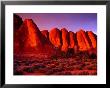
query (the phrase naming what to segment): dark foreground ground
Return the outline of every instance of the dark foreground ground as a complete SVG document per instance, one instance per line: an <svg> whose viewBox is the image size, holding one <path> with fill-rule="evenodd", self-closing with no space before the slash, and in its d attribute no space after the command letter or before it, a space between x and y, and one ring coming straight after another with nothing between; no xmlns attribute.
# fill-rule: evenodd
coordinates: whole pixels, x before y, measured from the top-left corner
<svg viewBox="0 0 110 88"><path fill-rule="evenodd" d="M69 56L63 54L62 56L56 57L58 56L53 56L49 57L45 55L43 56L39 54L40 55L32 55L32 54L30 55L14 56L14 75L97 75L97 56L95 54L89 55L87 54L89 53L81 52L83 53L73 55L69 55ZM43 57L40 57L41 56Z"/></svg>

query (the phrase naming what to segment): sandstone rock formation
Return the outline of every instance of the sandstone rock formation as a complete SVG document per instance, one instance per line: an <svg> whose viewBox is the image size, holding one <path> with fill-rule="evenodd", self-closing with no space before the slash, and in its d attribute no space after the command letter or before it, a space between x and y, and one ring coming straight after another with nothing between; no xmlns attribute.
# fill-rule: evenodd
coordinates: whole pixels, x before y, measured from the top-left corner
<svg viewBox="0 0 110 88"><path fill-rule="evenodd" d="M14 21L14 30L20 29L19 28L23 22L21 17L17 16L19 15L14 14L13 23Z"/></svg>
<svg viewBox="0 0 110 88"><path fill-rule="evenodd" d="M68 31L64 28L62 30L61 28L62 36L62 46L61 50L65 52L68 50L69 46L69 35Z"/></svg>
<svg viewBox="0 0 110 88"><path fill-rule="evenodd" d="M87 32L92 44L92 47L95 48L96 48L97 44L97 42L95 36L92 31L89 31Z"/></svg>
<svg viewBox="0 0 110 88"><path fill-rule="evenodd" d="M23 47L38 47L42 45L42 36L40 31L36 25L32 20L33 19L25 19L25 20L21 26L19 30L19 33L21 37L21 41L23 45Z"/></svg>
<svg viewBox="0 0 110 88"><path fill-rule="evenodd" d="M87 50L91 48L89 41L85 32L86 31L81 30L77 32L77 38L79 49L80 50L82 51Z"/></svg>
<svg viewBox="0 0 110 88"><path fill-rule="evenodd" d="M13 17L13 22L14 26L13 24L14 30L13 28L14 34L14 51L18 52L20 48L19 45L20 47L19 41L19 37L18 30L23 22L21 17L17 16L19 15L14 14Z"/></svg>
<svg viewBox="0 0 110 88"><path fill-rule="evenodd" d="M41 31L42 35L44 35L48 40L49 38L49 34L48 30L43 30Z"/></svg>
<svg viewBox="0 0 110 88"><path fill-rule="evenodd" d="M19 38L19 34L17 30L14 32L14 52L18 53L20 49L20 45Z"/></svg>
<svg viewBox="0 0 110 88"><path fill-rule="evenodd" d="M62 44L61 41L61 33L59 29L56 28L52 29L49 33L49 39L52 44L56 47L60 48Z"/></svg>
<svg viewBox="0 0 110 88"><path fill-rule="evenodd" d="M96 48L97 46L97 37L92 31L88 31L86 32L82 29L79 31L75 33L71 31L69 33L66 28L64 28L60 30L58 28L54 28L48 32L48 30L44 30L40 31L36 24L34 23L32 19L26 19L23 21L21 20L23 19L16 15L14 15L14 52L16 52L24 50L26 51L31 49L30 48L34 49L34 51L38 50L40 53L41 49L42 51L46 51L47 53L47 48L49 52L54 52L56 49L57 46L58 50L66 52L70 49L68 48L70 48L77 52L78 50L83 51L89 50L93 48ZM25 50L26 49L28 50Z"/></svg>
<svg viewBox="0 0 110 88"><path fill-rule="evenodd" d="M25 19L21 26L20 27L16 32L15 30L16 37L15 35L16 40L15 38L15 43L13 44L17 45L13 47L17 50L14 51L20 51L18 50L25 52L31 52L29 51L37 52L35 51L39 52L52 52L53 50L53 46L46 37L49 35L45 34L44 36L36 25L32 20L33 19ZM43 33L48 33L47 31L43 31ZM16 48L20 47L19 48L19 49ZM48 51L47 50L48 48Z"/></svg>
<svg viewBox="0 0 110 88"><path fill-rule="evenodd" d="M69 37L70 43L69 48L74 48L75 44L75 36L74 32L70 31L69 33Z"/></svg>

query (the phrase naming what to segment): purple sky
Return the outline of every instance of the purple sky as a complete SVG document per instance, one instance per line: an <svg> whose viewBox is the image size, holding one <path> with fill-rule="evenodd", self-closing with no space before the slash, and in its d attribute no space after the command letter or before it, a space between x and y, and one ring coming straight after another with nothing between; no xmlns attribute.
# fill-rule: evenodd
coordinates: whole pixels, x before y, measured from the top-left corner
<svg viewBox="0 0 110 88"><path fill-rule="evenodd" d="M17 15L20 15L18 16L22 17L23 21L25 19L32 19L36 24L39 28L41 30L51 30L53 28L57 27L58 29L65 28L69 31L71 31L75 32L81 29L81 28L88 31L93 31L96 35L97 33L97 13L17 13Z"/></svg>

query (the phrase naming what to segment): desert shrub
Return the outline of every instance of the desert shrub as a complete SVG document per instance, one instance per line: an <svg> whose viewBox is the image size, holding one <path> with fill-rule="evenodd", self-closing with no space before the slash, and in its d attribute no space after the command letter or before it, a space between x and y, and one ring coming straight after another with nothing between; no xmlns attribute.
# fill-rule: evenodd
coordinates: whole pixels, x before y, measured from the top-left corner
<svg viewBox="0 0 110 88"><path fill-rule="evenodd" d="M80 56L78 55L76 55L75 58L76 62L77 61L81 60Z"/></svg>
<svg viewBox="0 0 110 88"><path fill-rule="evenodd" d="M72 73L68 71L64 71L64 73L63 71L61 75L72 75Z"/></svg>
<svg viewBox="0 0 110 88"><path fill-rule="evenodd" d="M90 59L96 59L97 57L97 49L95 48L93 48L87 52L89 52L89 55Z"/></svg>
<svg viewBox="0 0 110 88"><path fill-rule="evenodd" d="M79 66L78 70L82 70L84 68L81 66Z"/></svg>
<svg viewBox="0 0 110 88"><path fill-rule="evenodd" d="M80 52L80 56L81 60L85 62L88 61L89 57L89 55L87 51L82 51L84 52Z"/></svg>
<svg viewBox="0 0 110 88"><path fill-rule="evenodd" d="M98 56L94 53L93 53L88 57L91 59L96 59L97 57Z"/></svg>
<svg viewBox="0 0 110 88"><path fill-rule="evenodd" d="M72 57L74 53L74 50L71 48L69 48L66 54L66 57Z"/></svg>
<svg viewBox="0 0 110 88"><path fill-rule="evenodd" d="M80 71L79 75L89 75L89 72L85 71L81 72Z"/></svg>
<svg viewBox="0 0 110 88"><path fill-rule="evenodd" d="M67 71L64 71L60 72L55 72L54 75L72 75L71 72Z"/></svg>
<svg viewBox="0 0 110 88"><path fill-rule="evenodd" d="M82 70L82 67L79 65L75 65L74 68L76 70Z"/></svg>
<svg viewBox="0 0 110 88"><path fill-rule="evenodd" d="M61 57L66 58L67 57L67 53L62 51L61 53Z"/></svg>
<svg viewBox="0 0 110 88"><path fill-rule="evenodd" d="M46 68L42 68L37 71L40 71L42 73L46 73L48 69Z"/></svg>
<svg viewBox="0 0 110 88"><path fill-rule="evenodd" d="M92 67L93 70L97 70L97 67Z"/></svg>
<svg viewBox="0 0 110 88"><path fill-rule="evenodd" d="M22 70L30 73L35 71L34 70L33 68L32 68L25 68Z"/></svg>
<svg viewBox="0 0 110 88"><path fill-rule="evenodd" d="M93 70L93 69L92 65L91 67L88 67L88 70Z"/></svg>
<svg viewBox="0 0 110 88"><path fill-rule="evenodd" d="M34 65L33 69L39 69L38 65Z"/></svg>
<svg viewBox="0 0 110 88"><path fill-rule="evenodd" d="M49 69L44 73L47 75L52 75L54 73L53 69Z"/></svg>
<svg viewBox="0 0 110 88"><path fill-rule="evenodd" d="M21 64L21 62L15 61L14 62L14 66L20 66Z"/></svg>
<svg viewBox="0 0 110 88"><path fill-rule="evenodd" d="M84 52L83 54L84 58L88 59L89 57L88 51L84 51Z"/></svg>
<svg viewBox="0 0 110 88"><path fill-rule="evenodd" d="M41 64L37 66L40 68L45 68L45 65Z"/></svg>
<svg viewBox="0 0 110 88"><path fill-rule="evenodd" d="M71 48L69 48L68 51L64 52L63 50L61 53L61 57L66 58L72 57L74 54L74 50Z"/></svg>
<svg viewBox="0 0 110 88"><path fill-rule="evenodd" d="M60 68L53 68L53 72L58 72L63 70L63 69L59 67Z"/></svg>
<svg viewBox="0 0 110 88"><path fill-rule="evenodd" d="M85 62L86 67L88 65L90 65L90 62Z"/></svg>
<svg viewBox="0 0 110 88"><path fill-rule="evenodd" d="M56 55L52 55L51 58L53 60L57 60L58 58Z"/></svg>
<svg viewBox="0 0 110 88"><path fill-rule="evenodd" d="M15 69L19 67L21 65L14 63L14 67Z"/></svg>
<svg viewBox="0 0 110 88"><path fill-rule="evenodd" d="M82 62L81 67L85 67L86 65L87 64L83 63Z"/></svg>
<svg viewBox="0 0 110 88"><path fill-rule="evenodd" d="M91 64L95 64L96 66L97 62L95 58L94 60L96 61L92 61Z"/></svg>
<svg viewBox="0 0 110 88"><path fill-rule="evenodd" d="M30 65L30 62L25 62L25 65L28 66Z"/></svg>
<svg viewBox="0 0 110 88"><path fill-rule="evenodd" d="M77 59L81 59L84 55L84 52L80 51L79 51L75 54L74 54Z"/></svg>
<svg viewBox="0 0 110 88"><path fill-rule="evenodd" d="M95 72L91 73L91 75L97 75L97 74L96 70Z"/></svg>
<svg viewBox="0 0 110 88"><path fill-rule="evenodd" d="M46 66L42 64L38 64L36 65L35 66L34 64L33 69L36 69L45 68Z"/></svg>
<svg viewBox="0 0 110 88"><path fill-rule="evenodd" d="M73 70L75 68L73 66L69 66L64 69L66 70Z"/></svg>

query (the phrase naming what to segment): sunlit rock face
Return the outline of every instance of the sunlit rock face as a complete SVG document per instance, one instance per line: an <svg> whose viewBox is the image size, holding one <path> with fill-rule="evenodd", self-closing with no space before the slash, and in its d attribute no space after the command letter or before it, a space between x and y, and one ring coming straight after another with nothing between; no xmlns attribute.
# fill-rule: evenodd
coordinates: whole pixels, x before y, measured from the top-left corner
<svg viewBox="0 0 110 88"><path fill-rule="evenodd" d="M32 20L33 19L25 19L23 23L19 29L19 33L21 38L21 41L23 45L23 47L37 47L42 45L42 36L40 31L36 25Z"/></svg>
<svg viewBox="0 0 110 88"><path fill-rule="evenodd" d="M65 52L68 51L69 45L69 34L67 30L68 29L63 28L62 30L61 28L62 36L62 46L61 50Z"/></svg>
<svg viewBox="0 0 110 88"><path fill-rule="evenodd" d="M54 52L55 49L53 48L58 48L58 50L62 51L67 52L70 48L74 50L76 45L77 49L77 50L82 51L91 50L89 49L96 48L97 46L97 35L96 35L91 31L84 31L84 29L80 29L79 31L75 33L71 31L68 32L68 29L64 28L63 27L60 31L58 28L54 28L49 31L48 30L44 30L40 31L40 30L37 26L32 19L26 19L23 21L22 22L22 18L16 15L14 15L14 52L23 51L23 50L26 51L30 50L30 48L33 48L35 52L37 49L40 53L40 51L45 51L46 53L48 48L48 51L53 52Z"/></svg>
<svg viewBox="0 0 110 88"><path fill-rule="evenodd" d="M87 50L91 48L91 45L88 38L87 37L86 32L83 30L81 30L77 32L77 38L79 49L79 50L83 51Z"/></svg>
<svg viewBox="0 0 110 88"><path fill-rule="evenodd" d="M89 31L87 32L92 44L92 47L95 48L97 47L97 41L93 32L91 31Z"/></svg>
<svg viewBox="0 0 110 88"><path fill-rule="evenodd" d="M71 31L69 33L69 37L70 43L69 44L69 48L74 48L75 44L75 33Z"/></svg>
<svg viewBox="0 0 110 88"><path fill-rule="evenodd" d="M62 44L61 41L61 33L59 29L55 28L53 28L49 33L49 39L52 44L56 47L60 48Z"/></svg>

